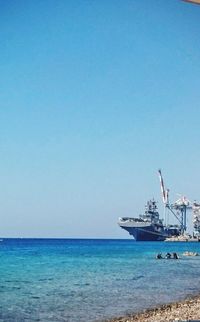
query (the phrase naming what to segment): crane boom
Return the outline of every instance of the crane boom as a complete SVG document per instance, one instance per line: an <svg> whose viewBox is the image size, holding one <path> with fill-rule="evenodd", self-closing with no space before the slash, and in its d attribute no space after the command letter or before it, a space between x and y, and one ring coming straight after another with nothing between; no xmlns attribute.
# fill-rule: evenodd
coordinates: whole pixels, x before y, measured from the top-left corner
<svg viewBox="0 0 200 322"><path fill-rule="evenodd" d="M163 201L163 203L166 205L168 201L168 189L166 192L164 185L163 177L162 176L161 169L158 170L158 171L161 188L161 192Z"/></svg>

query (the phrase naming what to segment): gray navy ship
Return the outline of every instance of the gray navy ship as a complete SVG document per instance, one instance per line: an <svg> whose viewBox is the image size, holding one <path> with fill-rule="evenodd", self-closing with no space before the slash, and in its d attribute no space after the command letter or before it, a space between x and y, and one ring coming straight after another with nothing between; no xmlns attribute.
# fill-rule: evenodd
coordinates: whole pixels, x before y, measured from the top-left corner
<svg viewBox="0 0 200 322"><path fill-rule="evenodd" d="M178 225L169 225L165 226L163 222L164 220L159 218L159 215L156 202L157 201L151 200L147 202L145 209L145 213L136 218L129 217L125 217L119 218L119 223L118 221L119 226L129 232L129 234L133 236L136 241L162 241L169 237L175 236L179 236L181 233L181 227Z"/></svg>
<svg viewBox="0 0 200 322"><path fill-rule="evenodd" d="M165 209L165 215L170 213L173 215L177 224L169 224L169 217L164 219L160 219L156 201L152 200L148 201L145 210L144 214L137 217L121 217L118 222L119 226L129 232L129 234L133 236L136 241L162 241L172 237L184 236L187 230L186 223L186 214L187 210L193 210L193 220L194 228L193 237L200 238L200 203L196 202L192 204L184 195L174 203L170 205L169 198L169 190L164 188L164 183L161 171L159 168L158 172L160 181L161 191L163 201Z"/></svg>

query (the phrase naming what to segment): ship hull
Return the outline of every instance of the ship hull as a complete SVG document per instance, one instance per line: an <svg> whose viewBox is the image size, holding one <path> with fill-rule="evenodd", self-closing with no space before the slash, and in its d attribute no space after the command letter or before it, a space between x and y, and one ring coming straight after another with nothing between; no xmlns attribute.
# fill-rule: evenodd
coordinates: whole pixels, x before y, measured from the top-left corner
<svg viewBox="0 0 200 322"><path fill-rule="evenodd" d="M137 241L163 241L168 237L164 230L160 231L155 230L154 226L140 227L125 227L121 226L121 228L122 228L129 232L129 234L133 236L133 238Z"/></svg>

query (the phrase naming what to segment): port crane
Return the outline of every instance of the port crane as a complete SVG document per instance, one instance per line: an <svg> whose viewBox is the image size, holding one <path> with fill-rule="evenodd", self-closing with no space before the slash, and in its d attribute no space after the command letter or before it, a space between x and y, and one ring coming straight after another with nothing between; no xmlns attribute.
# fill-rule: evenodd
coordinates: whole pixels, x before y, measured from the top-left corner
<svg viewBox="0 0 200 322"><path fill-rule="evenodd" d="M195 201L194 200L193 207L193 218L194 232L194 236L200 238L200 203L199 203Z"/></svg>
<svg viewBox="0 0 200 322"><path fill-rule="evenodd" d="M162 174L161 169L159 169L158 172L160 182L162 198L164 205L165 209L167 209L172 212L175 217L178 221L180 226L181 235L184 235L185 231L186 233L187 225L186 223L187 219L187 211L193 209L192 203L185 196L181 196L175 203L171 204L170 205L169 198L169 189L165 189L164 182ZM200 231L200 221L199 222L199 233ZM199 215L200 213L200 204L199 206ZM199 219L200 220L200 216Z"/></svg>

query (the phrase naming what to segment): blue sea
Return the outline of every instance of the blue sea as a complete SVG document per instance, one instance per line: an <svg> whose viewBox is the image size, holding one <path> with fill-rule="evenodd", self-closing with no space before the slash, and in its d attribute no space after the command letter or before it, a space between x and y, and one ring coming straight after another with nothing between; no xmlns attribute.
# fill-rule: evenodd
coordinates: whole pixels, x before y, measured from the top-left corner
<svg viewBox="0 0 200 322"><path fill-rule="evenodd" d="M80 322L101 321L108 318L142 310L142 309L185 298L186 296L200 293L200 256L194 257L185 257L181 255L185 251L191 251L200 252L200 243L135 242L131 240L106 240L84 239L4 239L0 243L0 321L22 321L59 321ZM160 252L164 253L171 252L176 252L182 257L178 260L156 260L155 255Z"/></svg>

